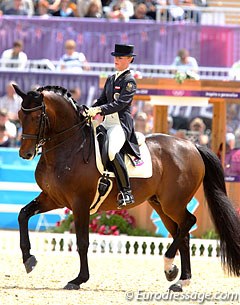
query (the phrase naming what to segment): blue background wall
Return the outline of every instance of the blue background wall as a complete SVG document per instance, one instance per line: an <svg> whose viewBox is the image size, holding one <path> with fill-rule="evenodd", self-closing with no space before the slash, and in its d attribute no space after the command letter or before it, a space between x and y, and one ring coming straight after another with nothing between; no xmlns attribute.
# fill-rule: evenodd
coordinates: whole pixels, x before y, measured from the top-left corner
<svg viewBox="0 0 240 305"><path fill-rule="evenodd" d="M38 157L31 161L24 160L19 157L19 153L17 148L0 148L0 229L18 229L18 212L23 205L25 205L34 199L40 192L35 180L34 172L38 161ZM57 213L53 215L44 214L44 219L50 224L54 224L61 219ZM34 230L36 229L40 216L36 215L31 218L29 224L29 229ZM45 231L46 226L42 225L40 229ZM13 210L14 212L8 212ZM44 221L40 223L44 223ZM9 205L9 211L8 210Z"/></svg>

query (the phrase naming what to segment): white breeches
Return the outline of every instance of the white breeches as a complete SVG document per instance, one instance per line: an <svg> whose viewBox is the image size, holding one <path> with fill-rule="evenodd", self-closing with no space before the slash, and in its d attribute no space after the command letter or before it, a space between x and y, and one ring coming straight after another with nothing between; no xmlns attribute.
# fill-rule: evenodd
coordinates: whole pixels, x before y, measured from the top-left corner
<svg viewBox="0 0 240 305"><path fill-rule="evenodd" d="M104 120L101 124L107 131L107 135L109 143L108 150L108 156L111 162L112 161L113 161L115 157L116 153L120 151L124 144L126 140L126 136L120 122L118 112L109 115L106 115Z"/></svg>
<svg viewBox="0 0 240 305"><path fill-rule="evenodd" d="M121 125L116 125L107 129L107 134L109 142L108 150L108 154L110 161L114 160L116 153L118 153L120 151L124 144L126 140L126 137L123 129Z"/></svg>

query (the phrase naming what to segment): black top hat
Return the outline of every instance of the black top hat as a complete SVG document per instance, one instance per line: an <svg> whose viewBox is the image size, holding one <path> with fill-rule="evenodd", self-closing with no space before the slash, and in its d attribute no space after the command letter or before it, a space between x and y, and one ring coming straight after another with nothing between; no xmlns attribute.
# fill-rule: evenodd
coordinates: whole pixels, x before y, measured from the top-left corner
<svg viewBox="0 0 240 305"><path fill-rule="evenodd" d="M115 44L115 48L114 52L111 52L111 55L114 56L125 57L123 56L128 57L135 56L137 55L133 53L134 49L134 47L135 46L131 45Z"/></svg>

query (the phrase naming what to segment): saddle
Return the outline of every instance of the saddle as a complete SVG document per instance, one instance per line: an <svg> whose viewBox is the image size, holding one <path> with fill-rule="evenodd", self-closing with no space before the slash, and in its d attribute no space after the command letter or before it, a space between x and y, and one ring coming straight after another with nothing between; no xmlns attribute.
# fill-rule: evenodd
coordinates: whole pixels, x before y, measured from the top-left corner
<svg viewBox="0 0 240 305"><path fill-rule="evenodd" d="M93 201L90 208L90 213L91 215L97 212L98 209L102 203L106 198L112 189L113 183L110 177L115 177L108 155L107 149L108 147L108 140L105 128L102 125L96 126L96 122L93 121L94 133L94 138L96 157L96 164L98 170L102 176L99 178L97 190ZM130 178L150 178L152 175L152 165L151 156L148 148L145 141L145 137L142 133L136 132L138 142L141 156L141 160L138 159L128 154L126 154L123 150L119 152L122 156L126 165L129 177Z"/></svg>
<svg viewBox="0 0 240 305"><path fill-rule="evenodd" d="M126 153L122 150L120 152L121 156L122 156L127 168L129 177L140 178L150 178L152 175L152 165L151 156L148 148L145 141L145 137L141 132L136 132L141 158L140 160L133 156ZM105 128L101 125L94 128L95 138L96 164L98 169L102 175L106 170L110 177L115 177L111 166L111 163L108 158L108 154L107 150L108 146L108 141L106 132Z"/></svg>

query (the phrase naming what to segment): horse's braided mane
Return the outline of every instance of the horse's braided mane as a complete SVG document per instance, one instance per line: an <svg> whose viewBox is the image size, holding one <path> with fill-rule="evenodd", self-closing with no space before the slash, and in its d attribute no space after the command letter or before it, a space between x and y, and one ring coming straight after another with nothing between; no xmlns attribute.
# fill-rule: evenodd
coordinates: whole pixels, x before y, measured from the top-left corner
<svg viewBox="0 0 240 305"><path fill-rule="evenodd" d="M53 92L62 96L67 100L72 103L73 102L78 109L79 107L78 103L74 100L71 94L66 88L59 86L52 86L48 85L48 86L39 87L36 91L41 93L41 92L45 91L49 91Z"/></svg>

